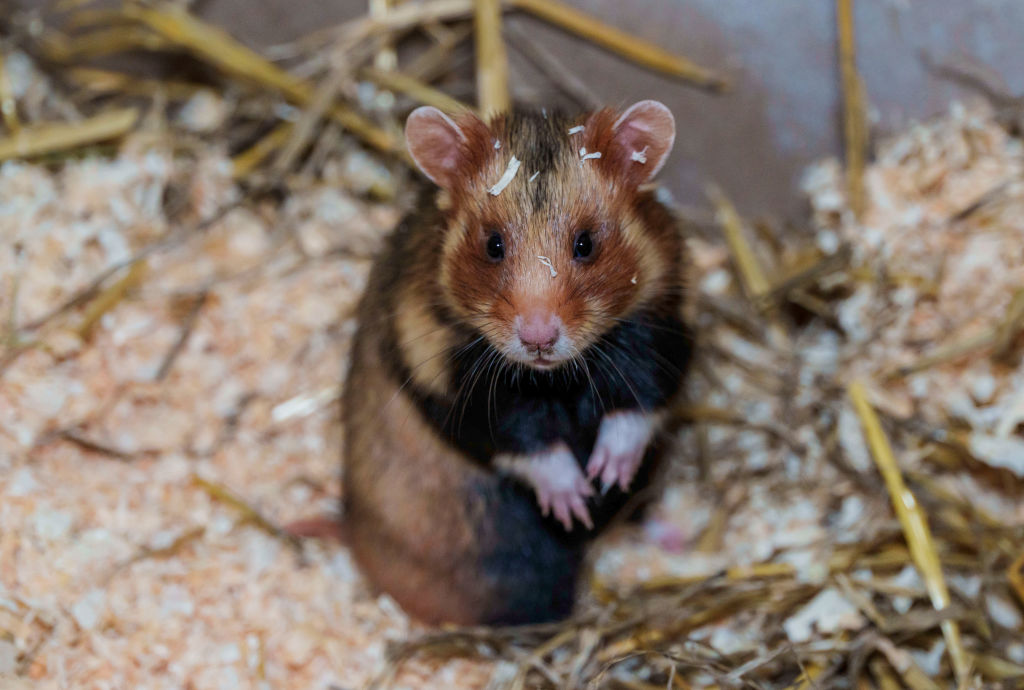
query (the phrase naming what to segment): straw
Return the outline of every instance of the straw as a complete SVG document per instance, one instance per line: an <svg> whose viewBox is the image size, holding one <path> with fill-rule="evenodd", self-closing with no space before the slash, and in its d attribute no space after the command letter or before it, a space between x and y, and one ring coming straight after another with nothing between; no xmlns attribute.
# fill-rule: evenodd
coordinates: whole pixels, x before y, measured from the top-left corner
<svg viewBox="0 0 1024 690"><path fill-rule="evenodd" d="M6 59L4 53L0 50L0 118L9 132L16 133L20 128L20 123L17 112L17 106L13 93L9 77L6 70Z"/></svg>
<svg viewBox="0 0 1024 690"><path fill-rule="evenodd" d="M755 302L770 292L771 286L760 263L745 236L741 218L730 200L717 186L709 185L706 193L716 208L718 221L731 250L747 295Z"/></svg>
<svg viewBox="0 0 1024 690"><path fill-rule="evenodd" d="M867 144L867 131L864 87L856 66L856 52L853 15L853 0L837 0L837 14L840 69L843 98L843 116L847 182L850 208L859 220L864 210L865 196L863 179Z"/></svg>
<svg viewBox="0 0 1024 690"><path fill-rule="evenodd" d="M86 339L91 335L92 331L104 314L110 311L122 301L129 291L138 285L146 274L148 264L144 259L131 264L123 277L98 294L96 298L91 302L77 327L76 331L81 338Z"/></svg>
<svg viewBox="0 0 1024 690"><path fill-rule="evenodd" d="M6 138L0 138L0 161L16 158L27 158L64 151L117 138L129 132L136 124L139 114L135 108L122 108L105 112L77 123L61 123L35 124L21 127L17 132Z"/></svg>
<svg viewBox="0 0 1024 690"><path fill-rule="evenodd" d="M370 67L361 69L359 73L360 77L371 81L384 88L404 94L421 104L434 106L448 113L455 113L473 111L472 107L412 77L397 71L386 71Z"/></svg>
<svg viewBox="0 0 1024 690"><path fill-rule="evenodd" d="M501 7L500 0L477 0L475 4L474 22L476 47L476 69L478 105L485 118L507 111L510 105L508 82L508 61L501 33Z"/></svg>
<svg viewBox="0 0 1024 690"><path fill-rule="evenodd" d="M915 565L924 580L934 608L940 612L950 605L950 595L943 575L942 568L924 510L913 494L906 486L894 455L877 416L869 402L864 384L856 380L848 386L847 393L861 421L869 447L884 480ZM970 669L969 658L961 641L959 627L955 621L945 620L941 625L955 673L960 683L966 682Z"/></svg>
<svg viewBox="0 0 1024 690"><path fill-rule="evenodd" d="M669 52L651 43L638 38L600 21L558 0L510 0L511 6L525 10L546 21L585 38L645 67L685 80L700 87L716 91L724 90L729 84L724 78L686 58Z"/></svg>
<svg viewBox="0 0 1024 690"><path fill-rule="evenodd" d="M132 4L125 8L126 16L138 20L168 40L187 49L228 73L278 91L297 104L307 106L314 100L315 92L311 85L289 74L220 30L203 22L186 12L174 8L158 9ZM331 117L368 144L384 152L397 153L403 150L400 141L390 133L378 127L362 116L345 106L334 104L329 112Z"/></svg>

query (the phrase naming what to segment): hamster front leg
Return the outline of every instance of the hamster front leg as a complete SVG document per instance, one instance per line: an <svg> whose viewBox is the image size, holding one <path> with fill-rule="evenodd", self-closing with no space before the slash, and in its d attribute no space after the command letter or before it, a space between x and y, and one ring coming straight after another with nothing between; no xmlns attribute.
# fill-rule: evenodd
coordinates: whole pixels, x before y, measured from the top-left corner
<svg viewBox="0 0 1024 690"><path fill-rule="evenodd" d="M647 447L659 425L661 415L634 410L617 410L607 414L602 418L593 450L587 464L587 476L589 480L600 478L604 492L617 484L622 491L627 491L643 460Z"/></svg>
<svg viewBox="0 0 1024 690"><path fill-rule="evenodd" d="M588 529L592 529L593 525L585 500L593 494L593 488L583 473L573 454L564 442L559 441L544 450L527 454L511 454L505 453L495 456L494 463L496 467L516 477L534 490L543 515L553 514L568 532L572 530L574 516Z"/></svg>

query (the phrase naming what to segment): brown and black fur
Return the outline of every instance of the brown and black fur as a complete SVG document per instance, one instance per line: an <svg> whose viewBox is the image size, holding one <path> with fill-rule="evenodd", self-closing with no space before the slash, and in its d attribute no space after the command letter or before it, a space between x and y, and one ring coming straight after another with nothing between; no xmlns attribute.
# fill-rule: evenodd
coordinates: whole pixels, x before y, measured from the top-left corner
<svg viewBox="0 0 1024 690"><path fill-rule="evenodd" d="M469 115L457 120L465 135L456 184L439 193L424 194L418 208L396 230L373 269L359 313L359 324L344 396L345 450L344 484L346 529L354 556L371 581L415 616L429 622L516 624L558 619L570 614L586 545L622 508L630 496L616 489L590 500L596 529L568 531L540 513L532 492L490 466L496 452L529 453L556 439L565 440L582 466L587 460L603 413L613 409L665 410L679 390L689 353L688 331L682 319L686 259L683 240L673 218L651 193L636 189L643 174L612 141L615 112L603 111L576 119L538 112L515 112L486 125ZM534 371L504 360L494 344L507 335L510 319L522 299L549 299L584 344L577 360L552 372ZM502 227L513 250L500 266L486 260L481 250L490 228ZM584 226L596 237L596 255L586 263L571 261L572 236ZM486 191L503 173L512 154L523 163L512 183L495 197ZM659 458L651 451L631 490L641 490ZM535 256L550 254L561 279L549 278ZM581 160L580 147L603 157ZM585 131L570 137L568 129L585 123Z"/></svg>

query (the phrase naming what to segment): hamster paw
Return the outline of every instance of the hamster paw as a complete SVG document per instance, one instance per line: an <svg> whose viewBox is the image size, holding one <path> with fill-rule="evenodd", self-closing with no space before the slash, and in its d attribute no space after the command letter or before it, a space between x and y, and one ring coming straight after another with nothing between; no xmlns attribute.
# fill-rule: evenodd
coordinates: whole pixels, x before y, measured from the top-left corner
<svg viewBox="0 0 1024 690"><path fill-rule="evenodd" d="M607 414L602 420L595 445L587 464L587 475L590 480L600 477L603 492L607 492L611 487L617 484L622 491L627 491L643 459L646 449L655 429L655 418L651 415L633 411L618 411Z"/></svg>
<svg viewBox="0 0 1024 690"><path fill-rule="evenodd" d="M543 515L553 514L568 532L572 530L574 517L588 529L592 529L593 525L585 499L593 494L593 488L584 476L571 451L564 444L560 443L544 451L526 455L507 455L496 458L497 466L515 475L534 490Z"/></svg>

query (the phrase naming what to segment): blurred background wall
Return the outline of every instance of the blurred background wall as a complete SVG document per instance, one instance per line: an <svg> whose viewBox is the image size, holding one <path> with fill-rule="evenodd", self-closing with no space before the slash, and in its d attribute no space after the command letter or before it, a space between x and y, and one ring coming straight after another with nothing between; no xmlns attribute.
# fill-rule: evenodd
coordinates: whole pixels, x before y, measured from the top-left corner
<svg viewBox="0 0 1024 690"><path fill-rule="evenodd" d="M734 87L725 95L712 95L648 72L523 14L508 15L508 26L524 30L533 41L559 59L599 102L618 104L651 97L663 100L676 114L679 126L676 151L661 179L684 203L700 200L704 183L712 180L724 186L744 213L798 221L804 204L795 190L803 166L815 159L840 152L840 100L835 41L835 7L830 0L568 0L574 5L612 24L728 74ZM925 118L944 110L952 99L965 95L964 88L926 68L922 55L976 70L1010 93L1024 93L1024 2L1012 0L856 0L855 9L858 62L867 87L874 135L884 134L911 119ZM191 7L249 44L262 50L367 12L366 0L198 0ZM513 95L520 100L549 104L554 98L552 84L510 43ZM466 45L466 87L470 87L472 48ZM27 7L45 0L16 0ZM471 100L472 90L460 95Z"/></svg>

